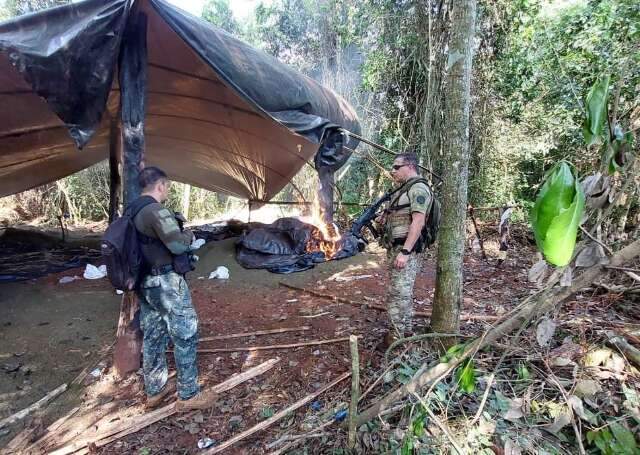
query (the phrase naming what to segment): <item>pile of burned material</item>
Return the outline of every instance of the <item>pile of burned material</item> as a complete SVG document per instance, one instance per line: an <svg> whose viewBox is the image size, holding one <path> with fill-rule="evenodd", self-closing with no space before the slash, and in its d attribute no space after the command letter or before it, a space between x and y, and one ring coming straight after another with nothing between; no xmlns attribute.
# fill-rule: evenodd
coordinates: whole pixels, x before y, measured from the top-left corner
<svg viewBox="0 0 640 455"><path fill-rule="evenodd" d="M281 218L270 224L252 223L239 239L237 245L236 259L245 268L263 268L275 273L290 273L311 269L316 264L329 260L346 258L354 255L363 249L364 244L350 233L340 234L334 224L321 227L302 221L297 218Z"/></svg>

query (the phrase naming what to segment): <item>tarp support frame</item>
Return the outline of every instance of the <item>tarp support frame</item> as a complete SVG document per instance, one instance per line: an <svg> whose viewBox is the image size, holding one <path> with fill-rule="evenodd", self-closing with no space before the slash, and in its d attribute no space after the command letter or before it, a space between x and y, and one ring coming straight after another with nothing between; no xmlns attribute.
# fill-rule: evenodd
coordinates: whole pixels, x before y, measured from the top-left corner
<svg viewBox="0 0 640 455"><path fill-rule="evenodd" d="M123 140L123 176L124 202L126 206L139 197L141 190L138 183L138 176L144 165L144 150L145 146L144 125L146 110L147 67L147 16L143 13L137 11L132 13L125 32L119 66L120 98Z"/></svg>

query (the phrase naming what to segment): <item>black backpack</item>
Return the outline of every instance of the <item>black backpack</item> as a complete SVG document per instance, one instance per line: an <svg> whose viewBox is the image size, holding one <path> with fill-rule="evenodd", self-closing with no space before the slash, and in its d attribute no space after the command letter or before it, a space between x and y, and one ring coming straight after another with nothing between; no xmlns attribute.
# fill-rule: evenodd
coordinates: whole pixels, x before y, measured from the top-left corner
<svg viewBox="0 0 640 455"><path fill-rule="evenodd" d="M432 203L428 213L419 239L414 247L414 250L420 252L434 244L437 238L441 216L441 206L427 180L423 178L417 178L411 180L399 189L401 193L389 207L389 211L399 210L410 206L410 204L397 205L402 193L407 193L414 184L419 183L424 183L430 190L432 197Z"/></svg>
<svg viewBox="0 0 640 455"><path fill-rule="evenodd" d="M152 196L143 196L134 201L125 211L123 215L109 225L102 239L101 246L101 252L106 264L108 277L115 288L120 290L127 291L135 289L142 274L145 263L140 246L139 235L133 220L142 208L157 201Z"/></svg>

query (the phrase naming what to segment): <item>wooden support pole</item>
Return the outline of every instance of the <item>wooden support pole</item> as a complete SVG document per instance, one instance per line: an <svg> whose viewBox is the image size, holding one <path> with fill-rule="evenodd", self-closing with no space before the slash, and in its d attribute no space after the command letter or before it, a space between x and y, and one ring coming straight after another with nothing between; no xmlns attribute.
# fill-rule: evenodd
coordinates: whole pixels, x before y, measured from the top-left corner
<svg viewBox="0 0 640 455"><path fill-rule="evenodd" d="M145 14L138 12L131 15L124 35L120 57L119 68L120 95L123 141L123 169L124 201L127 206L141 194L137 179L140 171L144 166L144 149L145 145L144 124L146 105L147 63L147 45L146 41L147 27L147 18Z"/></svg>
<svg viewBox="0 0 640 455"><path fill-rule="evenodd" d="M348 448L352 451L355 447L356 443L357 428L356 424L357 420L357 410L360 392L359 377L359 365L358 338L352 334L349 339L350 343L351 359L352 363L351 370L351 399L349 411L348 444Z"/></svg>
<svg viewBox="0 0 640 455"><path fill-rule="evenodd" d="M468 212L473 224L476 236L478 240L482 255L483 260L487 261L487 256L484 247L483 239L482 239L474 214L474 209L471 205L470 207L469 205Z"/></svg>
<svg viewBox="0 0 640 455"><path fill-rule="evenodd" d="M118 213L121 197L121 186L120 165L122 158L122 136L118 118L112 118L110 124L109 163L110 185L109 216L109 223L113 222L118 217Z"/></svg>

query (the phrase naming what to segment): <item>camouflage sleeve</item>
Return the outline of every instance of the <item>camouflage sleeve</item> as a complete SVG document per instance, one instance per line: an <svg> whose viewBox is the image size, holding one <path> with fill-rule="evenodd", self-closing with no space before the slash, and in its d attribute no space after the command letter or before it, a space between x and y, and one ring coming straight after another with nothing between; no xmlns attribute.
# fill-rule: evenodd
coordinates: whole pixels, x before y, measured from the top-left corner
<svg viewBox="0 0 640 455"><path fill-rule="evenodd" d="M430 191L425 184L421 183L415 183L410 189L408 193L411 206L411 213L416 212L420 213L427 214L431 204L432 198Z"/></svg>
<svg viewBox="0 0 640 455"><path fill-rule="evenodd" d="M163 207L159 210L153 212L152 228L156 235L174 255L179 255L190 250L190 246L193 239L193 233L190 231L181 231L173 214L167 209Z"/></svg>

